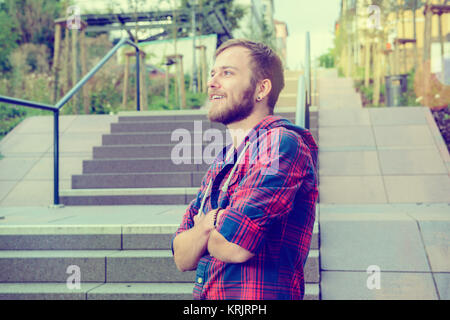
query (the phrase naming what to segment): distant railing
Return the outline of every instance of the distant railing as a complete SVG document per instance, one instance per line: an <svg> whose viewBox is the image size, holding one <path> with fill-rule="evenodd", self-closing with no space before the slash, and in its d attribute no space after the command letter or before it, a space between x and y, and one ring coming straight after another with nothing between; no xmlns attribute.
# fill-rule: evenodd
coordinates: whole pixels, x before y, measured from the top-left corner
<svg viewBox="0 0 450 320"><path fill-rule="evenodd" d="M306 32L305 49L305 66L303 74L299 76L298 87L297 101L296 112L296 125L309 129L310 125L309 120L309 108L311 105L311 76L310 53L310 36L309 32Z"/></svg>
<svg viewBox="0 0 450 320"><path fill-rule="evenodd" d="M59 113L62 108L82 87L118 50L122 46L127 44L133 46L136 51L136 96L140 98L140 69L139 60L140 50L138 46L129 39L123 38L106 54L104 58L75 85L70 91L53 106L47 104L19 99L0 95L0 102L45 110L52 111L54 116L54 131L53 129L54 143L54 195L53 206L60 206L59 197ZM140 99L136 98L137 103L136 107L139 112L140 109Z"/></svg>

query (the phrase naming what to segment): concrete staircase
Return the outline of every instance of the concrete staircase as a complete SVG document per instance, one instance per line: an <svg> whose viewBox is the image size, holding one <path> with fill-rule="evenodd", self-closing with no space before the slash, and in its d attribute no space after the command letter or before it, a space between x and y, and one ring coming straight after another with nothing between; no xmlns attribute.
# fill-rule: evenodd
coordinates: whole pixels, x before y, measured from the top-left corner
<svg viewBox="0 0 450 320"><path fill-rule="evenodd" d="M188 112L167 114L150 112L141 112L135 115L125 116L120 116L118 123L111 123L111 133L102 136L102 146L93 147L93 160L83 160L83 174L72 176L72 190L61 190L61 202L66 205L121 205L164 204L188 204L195 196L202 179L209 166L207 161L212 158L201 158L209 143L203 139L204 132L209 129L220 130L224 142L215 145L225 146L226 140L225 127L220 124L212 124L206 119L206 115L196 111L194 114ZM181 133L187 134L192 145L188 147L192 156L188 159L187 163L175 164L171 155L177 146L182 147L180 140L176 137L172 140L172 134L177 130ZM293 112L281 112L281 116L294 121L295 116ZM182 144L187 143L184 139Z"/></svg>
<svg viewBox="0 0 450 320"><path fill-rule="evenodd" d="M210 122L206 120L206 115L195 112L184 112L180 115L175 113L167 113L163 116L159 113L143 112L130 116L120 116L118 123L111 123L111 133L102 136L102 145L93 148L93 159L83 161L83 174L72 176L72 189L61 191L61 201L66 205L125 205L148 204L188 204L196 194L202 178L208 167L201 157L207 144L202 138L205 130L211 129ZM191 154L201 158L189 157L187 164L175 164L170 157L173 149L180 143L178 139L172 141L171 137L175 129L188 134L193 145L189 147ZM225 127L213 124L213 128L220 129L224 137Z"/></svg>
<svg viewBox="0 0 450 320"><path fill-rule="evenodd" d="M181 273L176 269L170 248L171 238L178 225L143 225L106 225L22 226L0 227L0 300L13 299L80 299L85 300L108 299L153 299L157 300L170 299L174 300L185 299L192 299L194 272ZM305 299L319 299L319 284L318 230L315 230L312 247L305 269L306 281L306 292ZM79 274L80 286L74 281Z"/></svg>
<svg viewBox="0 0 450 320"><path fill-rule="evenodd" d="M69 226L59 227L50 226L42 228L27 227L22 230L14 227L14 235L1 234L0 266L2 271L0 278L0 299L169 299L191 299L193 273L180 273L175 267L169 245L175 226L100 226ZM69 277L76 272L69 268L78 268L80 277L80 288L73 287Z"/></svg>

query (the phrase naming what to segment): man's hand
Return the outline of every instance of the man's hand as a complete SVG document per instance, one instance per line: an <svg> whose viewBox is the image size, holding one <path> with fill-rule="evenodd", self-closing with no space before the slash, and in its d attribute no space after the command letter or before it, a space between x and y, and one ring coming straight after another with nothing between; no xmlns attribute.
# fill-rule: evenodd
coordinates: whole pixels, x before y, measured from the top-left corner
<svg viewBox="0 0 450 320"><path fill-rule="evenodd" d="M214 224L217 213L218 210L221 210L219 209L215 209L210 211L205 214L200 213L195 216L194 217L194 227L196 227L200 230L204 232L210 232L215 228Z"/></svg>
<svg viewBox="0 0 450 320"><path fill-rule="evenodd" d="M181 233L176 236L173 243L174 254L174 258L177 268L181 271L195 270L198 264L198 262L206 250L211 231L214 230L214 220L218 209L212 210L205 214L197 214L194 218L194 225L192 228Z"/></svg>

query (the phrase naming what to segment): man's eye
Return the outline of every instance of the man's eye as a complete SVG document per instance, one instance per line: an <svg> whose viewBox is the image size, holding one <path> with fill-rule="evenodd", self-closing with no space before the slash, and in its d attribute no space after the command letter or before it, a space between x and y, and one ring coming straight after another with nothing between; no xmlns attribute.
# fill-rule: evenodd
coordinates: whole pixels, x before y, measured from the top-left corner
<svg viewBox="0 0 450 320"><path fill-rule="evenodd" d="M228 71L224 71L224 75L232 75L232 72Z"/></svg>

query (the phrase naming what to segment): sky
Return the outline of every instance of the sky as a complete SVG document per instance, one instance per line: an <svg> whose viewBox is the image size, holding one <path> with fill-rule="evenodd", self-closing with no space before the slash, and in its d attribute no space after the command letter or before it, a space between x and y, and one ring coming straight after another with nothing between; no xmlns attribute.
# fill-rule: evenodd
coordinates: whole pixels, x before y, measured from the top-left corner
<svg viewBox="0 0 450 320"><path fill-rule="evenodd" d="M287 42L287 63L290 69L301 69L305 52L305 35L308 30L310 34L311 61L322 54L327 52L327 49L333 47L333 42L334 26L339 14L339 10L340 0L274 0L275 11L274 18L287 23L289 36Z"/></svg>

